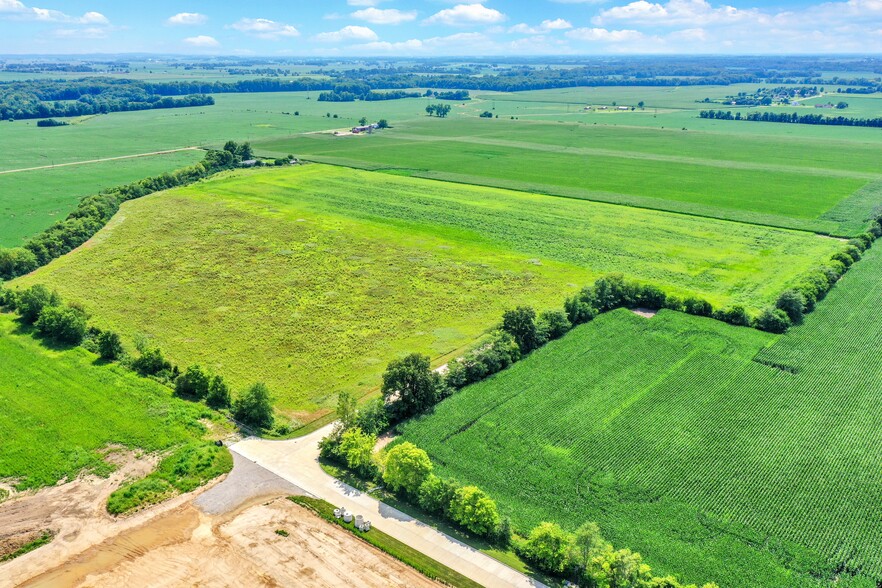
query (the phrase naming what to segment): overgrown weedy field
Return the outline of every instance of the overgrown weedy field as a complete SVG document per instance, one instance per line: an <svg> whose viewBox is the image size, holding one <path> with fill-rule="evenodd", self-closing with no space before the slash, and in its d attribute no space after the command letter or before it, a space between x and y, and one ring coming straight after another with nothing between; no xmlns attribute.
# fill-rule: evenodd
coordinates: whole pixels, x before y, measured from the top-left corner
<svg viewBox="0 0 882 588"><path fill-rule="evenodd" d="M741 303L755 309L769 303L802 272L825 260L841 245L838 241L802 233L602 204L316 165L288 169L241 172L127 203L114 221L81 250L13 283L20 286L41 282L56 288L67 299L83 302L100 326L120 330L130 343L137 333L149 335L176 363L209 365L241 388L256 380L267 381L281 406L305 420L333 406L338 392L351 387L365 393L376 387L386 362L407 350L422 349L440 359L465 346L498 321L503 310L518 303L532 303L541 308L559 307L566 295L605 273L618 271L662 286L675 293L700 295L719 305Z"/></svg>

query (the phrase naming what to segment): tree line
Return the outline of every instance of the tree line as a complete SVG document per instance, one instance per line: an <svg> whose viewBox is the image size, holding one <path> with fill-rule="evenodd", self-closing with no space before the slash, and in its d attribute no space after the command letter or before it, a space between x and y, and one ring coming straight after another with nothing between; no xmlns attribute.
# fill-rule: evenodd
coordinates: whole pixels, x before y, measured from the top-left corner
<svg viewBox="0 0 882 588"><path fill-rule="evenodd" d="M221 375L214 374L195 363L182 371L165 357L161 350L143 336L135 340L136 354L130 354L125 350L120 337L115 331L102 329L87 323L90 317L82 305L75 303L64 303L58 293L39 283L19 291L5 289L0 283L0 310L17 313L22 324L33 328L35 332L46 340L63 345L80 346L96 354L105 362L117 362L143 377L147 377L173 388L176 396L193 401L204 401L207 406L216 410L229 410L231 416L237 421L249 427L260 430L272 428L274 420L271 397L266 386L261 383L254 384L233 400L230 388Z"/></svg>
<svg viewBox="0 0 882 588"><path fill-rule="evenodd" d="M426 452L410 442L395 444L386 452L375 452L379 432L389 424L384 409L390 402L388 391L394 387L392 403L402 402L402 414L412 410L404 407L416 398L415 389L438 389L442 384L440 375L429 370L429 358L415 354L391 363L384 377L384 399L378 399L358 409L355 397L346 391L339 396L337 409L338 421L330 434L319 443L321 458L338 463L364 479L382 484L401 499L417 506L427 513L447 520L464 531L487 540L503 549L513 549L525 560L548 574L572 580L580 585L607 588L696 588L693 584L684 587L675 577L656 577L638 554L626 549L616 550L604 539L596 523L585 523L574 533L567 533L557 523L542 522L523 536L514 530L510 519L501 516L496 503L483 489L434 474L434 465ZM509 362L521 353L513 337L507 333L485 347L497 346L494 354L503 356L501 363ZM716 588L716 584L708 583L703 588Z"/></svg>
<svg viewBox="0 0 882 588"><path fill-rule="evenodd" d="M773 112L751 112L744 116L739 111L734 114L730 111L715 110L703 111L699 112L699 117L705 119L730 120L739 120L763 122L820 125L866 127L882 127L882 117L872 118L855 118L839 116L831 117L820 114L779 113ZM848 106L842 101L843 107Z"/></svg>
<svg viewBox="0 0 882 588"><path fill-rule="evenodd" d="M103 227L118 210L123 202L141 197L154 192L192 183L222 170L231 168L244 159L251 159L251 148L248 143L238 144L230 140L222 150L209 150L201 162L175 171L114 188L82 199L75 210L64 219L55 223L44 231L28 239L22 247L0 248L0 280L7 280L26 274L81 245Z"/></svg>
<svg viewBox="0 0 882 588"><path fill-rule="evenodd" d="M369 101L377 101L392 100L408 98L418 98L423 95L419 92L409 92L402 90L394 90L382 92L378 92L367 88L360 92L354 92L344 89L338 89L336 86L334 90L320 93L318 97L318 101L336 102L352 102L356 100Z"/></svg>
<svg viewBox="0 0 882 588"><path fill-rule="evenodd" d="M87 83L50 81L13 82L0 84L0 120L80 116L125 111L203 106L214 105L214 98L203 93L191 93L178 98L148 92L136 82L126 83L110 83L117 80L104 80Z"/></svg>
<svg viewBox="0 0 882 588"><path fill-rule="evenodd" d="M426 106L425 110L429 116L435 116L441 118L447 117L451 110L451 106L448 104L442 104L431 104Z"/></svg>

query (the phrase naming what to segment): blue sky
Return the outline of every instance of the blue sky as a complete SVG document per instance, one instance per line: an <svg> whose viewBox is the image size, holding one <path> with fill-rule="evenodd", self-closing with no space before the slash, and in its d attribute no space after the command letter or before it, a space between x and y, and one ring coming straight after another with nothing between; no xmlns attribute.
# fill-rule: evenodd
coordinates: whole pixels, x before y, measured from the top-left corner
<svg viewBox="0 0 882 588"><path fill-rule="evenodd" d="M234 2L195 0L152 0L145 2L121 0L0 0L0 53L93 53L135 52L273 56L277 55L328 56L386 55L395 56L674 53L882 53L882 0L847 0L828 2L762 1L719 3L703 0L483 0L349 0Z"/></svg>

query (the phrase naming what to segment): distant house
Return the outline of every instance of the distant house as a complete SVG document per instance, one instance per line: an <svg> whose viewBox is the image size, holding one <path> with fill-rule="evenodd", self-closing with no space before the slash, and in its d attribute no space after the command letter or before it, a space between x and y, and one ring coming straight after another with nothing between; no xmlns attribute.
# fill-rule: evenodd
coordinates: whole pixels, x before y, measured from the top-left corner
<svg viewBox="0 0 882 588"><path fill-rule="evenodd" d="M244 160L240 162L240 166L243 167L253 167L257 164L257 160L255 159L250 159L248 160Z"/></svg>
<svg viewBox="0 0 882 588"><path fill-rule="evenodd" d="M587 111L591 110L591 106L585 106L583 110Z"/></svg>
<svg viewBox="0 0 882 588"><path fill-rule="evenodd" d="M364 132L370 132L380 127L377 123L373 123L373 124L361 126L352 127L351 132L354 134L358 134Z"/></svg>
<svg viewBox="0 0 882 588"><path fill-rule="evenodd" d="M626 111L630 109L629 108L628 106L618 106L618 110L622 111Z"/></svg>

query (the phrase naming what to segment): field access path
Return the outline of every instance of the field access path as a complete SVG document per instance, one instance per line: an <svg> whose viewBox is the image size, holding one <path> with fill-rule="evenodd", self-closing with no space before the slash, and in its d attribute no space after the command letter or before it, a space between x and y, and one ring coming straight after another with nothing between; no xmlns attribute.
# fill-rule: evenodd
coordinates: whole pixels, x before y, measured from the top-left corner
<svg viewBox="0 0 882 588"><path fill-rule="evenodd" d="M333 425L328 425L304 437L282 441L272 441L251 437L232 445L230 449L233 453L248 459L313 495L363 516L375 526L388 534L488 588L503 587L530 587L541 588L545 585L524 575L471 547L337 480L323 471L318 462L318 441L329 433Z"/></svg>
<svg viewBox="0 0 882 588"><path fill-rule="evenodd" d="M192 146L180 148L120 156L60 163L33 167L8 170L0 170L0 175L48 169L86 164L98 163L110 161L121 160L161 155L185 151L201 150L201 147Z"/></svg>

